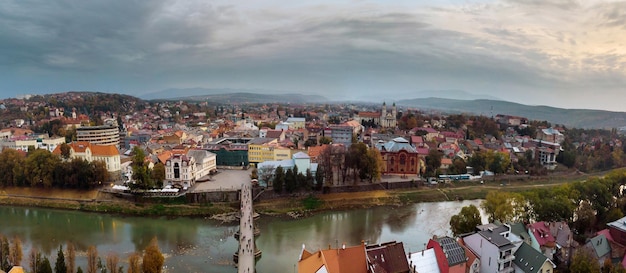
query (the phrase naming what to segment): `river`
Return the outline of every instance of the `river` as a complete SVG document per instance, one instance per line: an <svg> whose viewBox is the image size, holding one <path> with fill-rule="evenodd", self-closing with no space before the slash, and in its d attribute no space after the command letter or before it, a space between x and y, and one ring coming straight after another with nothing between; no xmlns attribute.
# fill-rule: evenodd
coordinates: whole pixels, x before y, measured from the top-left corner
<svg viewBox="0 0 626 273"><path fill-rule="evenodd" d="M198 218L160 218L132 217L47 209L0 206L0 234L11 237L18 236L24 244L23 266L28 264L27 257L31 247L37 248L54 263L58 246L72 240L80 251L76 262L85 269L84 252L89 245L96 245L102 260L109 253L116 253L124 263L132 252L143 250L155 235L158 239L160 248L166 258L165 263L168 272L237 272L232 263L232 255L237 249L237 242L232 235L238 228L235 223L229 224ZM480 200L422 203L398 207L380 207L343 211L331 211L300 219L287 219L263 216L256 222L262 233L257 239L257 246L262 252L262 257L256 264L257 272L293 272L303 245L310 251L315 251L323 248L358 244L363 240L369 243L379 243L394 240L403 242L407 252L421 250L431 236L450 235L448 222L451 216L458 213L462 207L472 204L479 206ZM484 224L487 218L482 214Z"/></svg>

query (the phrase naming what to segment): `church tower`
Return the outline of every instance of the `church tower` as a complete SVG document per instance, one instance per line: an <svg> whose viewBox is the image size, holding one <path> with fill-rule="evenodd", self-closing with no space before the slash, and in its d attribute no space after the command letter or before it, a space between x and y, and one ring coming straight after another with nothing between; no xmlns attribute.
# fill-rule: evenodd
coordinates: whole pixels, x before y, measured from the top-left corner
<svg viewBox="0 0 626 273"><path fill-rule="evenodd" d="M387 112L386 106L386 102L383 102L382 109L381 118L380 116L382 122L382 119L386 118Z"/></svg>
<svg viewBox="0 0 626 273"><path fill-rule="evenodd" d="M397 108L395 103L394 101L392 108L392 114L394 119L396 119L397 115Z"/></svg>

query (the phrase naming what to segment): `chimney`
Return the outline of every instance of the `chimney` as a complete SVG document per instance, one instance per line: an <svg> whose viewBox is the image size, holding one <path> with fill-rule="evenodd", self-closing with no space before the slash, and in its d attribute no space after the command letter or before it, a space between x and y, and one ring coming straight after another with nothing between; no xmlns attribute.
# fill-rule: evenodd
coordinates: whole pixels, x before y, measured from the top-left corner
<svg viewBox="0 0 626 273"><path fill-rule="evenodd" d="M342 248L344 251L346 247L345 242L342 244Z"/></svg>

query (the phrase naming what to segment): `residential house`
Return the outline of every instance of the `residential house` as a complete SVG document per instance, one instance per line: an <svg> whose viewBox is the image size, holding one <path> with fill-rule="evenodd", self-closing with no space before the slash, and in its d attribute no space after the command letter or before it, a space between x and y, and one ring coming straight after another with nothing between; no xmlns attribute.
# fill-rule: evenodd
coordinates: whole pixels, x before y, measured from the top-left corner
<svg viewBox="0 0 626 273"><path fill-rule="evenodd" d="M537 250L531 246L525 243L523 243L518 249L515 253L514 266L516 273L553 273L556 266L550 259Z"/></svg>
<svg viewBox="0 0 626 273"><path fill-rule="evenodd" d="M513 261L515 257L514 253L518 246L517 246L508 238L511 237L510 227L505 225L498 226L492 225L486 225L486 228L470 235L463 237L464 242L480 260L480 268L479 272L486 272L509 273L514 272Z"/></svg>
<svg viewBox="0 0 626 273"><path fill-rule="evenodd" d="M480 273L480 260L477 256L471 249L466 246L462 238L459 238L457 241L459 244L463 249L467 258L466 263L465 262L466 266L465 272L468 273Z"/></svg>
<svg viewBox="0 0 626 273"><path fill-rule="evenodd" d="M286 122L290 124L289 128L287 129L304 129L306 124L305 123L306 121L304 117L291 117L287 119Z"/></svg>
<svg viewBox="0 0 626 273"><path fill-rule="evenodd" d="M528 225L528 233L530 236L531 243L530 244L533 248L539 251L550 259L553 259L553 256L556 252L557 248L556 241L550 230L550 226L549 222L540 221L542 222L536 222Z"/></svg>
<svg viewBox="0 0 626 273"><path fill-rule="evenodd" d="M438 238L430 239L427 244L427 249L434 249L437 259L440 272L445 273L465 273L466 269L466 263L468 259L462 246L454 239L446 236Z"/></svg>
<svg viewBox="0 0 626 273"><path fill-rule="evenodd" d="M538 129L536 138L539 140L549 142L561 144L565 139L564 135L557 129L553 128L545 128L540 130L539 131Z"/></svg>
<svg viewBox="0 0 626 273"><path fill-rule="evenodd" d="M346 272L355 273L368 273L366 253L366 249L364 244L347 247L344 244L341 248L335 249L330 248L314 252L310 252L305 249L304 245L298 261L297 272L302 273L342 273Z"/></svg>
<svg viewBox="0 0 626 273"><path fill-rule="evenodd" d="M441 273L435 251L432 247L431 249L426 249L413 253L409 253L408 257L410 270L411 273Z"/></svg>
<svg viewBox="0 0 626 273"><path fill-rule="evenodd" d="M611 256L611 249L610 244L606 237L602 234L601 234L589 239L588 240L584 247L591 253L594 258L598 260L601 265L608 259L610 262Z"/></svg>
<svg viewBox="0 0 626 273"><path fill-rule="evenodd" d="M366 246L366 250L369 273L406 273L410 272L409 266L403 243L394 241L386 243Z"/></svg>

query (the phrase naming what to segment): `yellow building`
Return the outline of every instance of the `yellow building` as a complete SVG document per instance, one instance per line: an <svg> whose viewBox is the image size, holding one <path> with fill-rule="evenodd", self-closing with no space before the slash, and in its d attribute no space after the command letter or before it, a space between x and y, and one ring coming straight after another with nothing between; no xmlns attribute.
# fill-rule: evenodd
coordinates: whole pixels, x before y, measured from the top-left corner
<svg viewBox="0 0 626 273"><path fill-rule="evenodd" d="M250 163L255 165L262 162L269 161L274 161L287 159L291 159L292 154L292 150L289 148L281 146L278 142L278 139L272 138L256 138L249 141L248 144L248 159Z"/></svg>

